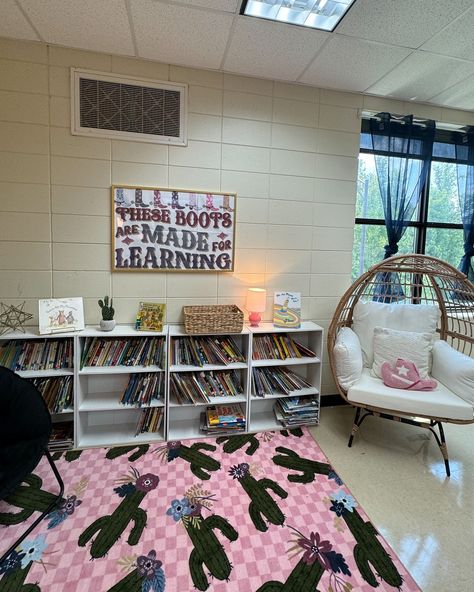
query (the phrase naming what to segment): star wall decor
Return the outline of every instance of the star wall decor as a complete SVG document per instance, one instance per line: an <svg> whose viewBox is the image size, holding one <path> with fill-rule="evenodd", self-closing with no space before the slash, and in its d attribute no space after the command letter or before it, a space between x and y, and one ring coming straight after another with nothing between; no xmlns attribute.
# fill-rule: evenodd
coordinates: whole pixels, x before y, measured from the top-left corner
<svg viewBox="0 0 474 592"><path fill-rule="evenodd" d="M0 303L1 310L0 315L0 335L1 335L9 331L14 331L19 330L25 333L25 330L23 326L25 322L33 318L33 314L27 313L23 311L26 302L24 301L21 305L17 306L12 305L8 306L1 302Z"/></svg>

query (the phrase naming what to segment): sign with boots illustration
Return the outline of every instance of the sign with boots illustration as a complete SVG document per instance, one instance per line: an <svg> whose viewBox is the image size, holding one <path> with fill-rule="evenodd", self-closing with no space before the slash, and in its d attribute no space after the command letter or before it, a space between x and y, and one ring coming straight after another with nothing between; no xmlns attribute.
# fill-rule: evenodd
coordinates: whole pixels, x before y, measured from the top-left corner
<svg viewBox="0 0 474 592"><path fill-rule="evenodd" d="M112 271L133 270L153 271L166 270L193 271L233 271L234 265L235 223L236 194L228 192L191 191L178 189L122 186L112 186L112 230L113 234L112 249Z"/></svg>

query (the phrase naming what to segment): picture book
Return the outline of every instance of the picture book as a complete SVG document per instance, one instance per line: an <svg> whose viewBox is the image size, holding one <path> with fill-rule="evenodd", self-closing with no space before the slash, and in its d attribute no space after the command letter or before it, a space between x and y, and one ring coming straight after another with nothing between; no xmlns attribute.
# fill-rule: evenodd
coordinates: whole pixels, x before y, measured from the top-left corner
<svg viewBox="0 0 474 592"><path fill-rule="evenodd" d="M165 304L149 302L140 302L135 324L135 329L145 331L162 331L165 314Z"/></svg>
<svg viewBox="0 0 474 592"><path fill-rule="evenodd" d="M275 327L284 328L299 328L301 324L301 293L287 292L274 292L274 304L273 323Z"/></svg>
<svg viewBox="0 0 474 592"><path fill-rule="evenodd" d="M39 334L50 334L59 332L76 331L84 329L84 321L83 300L81 296L76 298L48 299L39 299Z"/></svg>

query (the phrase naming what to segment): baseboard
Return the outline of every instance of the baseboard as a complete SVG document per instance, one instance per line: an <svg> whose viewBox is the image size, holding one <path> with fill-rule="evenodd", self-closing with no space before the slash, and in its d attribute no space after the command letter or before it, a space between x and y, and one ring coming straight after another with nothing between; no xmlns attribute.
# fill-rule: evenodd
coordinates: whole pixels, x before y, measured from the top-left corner
<svg viewBox="0 0 474 592"><path fill-rule="evenodd" d="M321 407L329 407L341 405L348 405L348 403L338 394L335 394L331 395L325 395L321 396L320 403Z"/></svg>

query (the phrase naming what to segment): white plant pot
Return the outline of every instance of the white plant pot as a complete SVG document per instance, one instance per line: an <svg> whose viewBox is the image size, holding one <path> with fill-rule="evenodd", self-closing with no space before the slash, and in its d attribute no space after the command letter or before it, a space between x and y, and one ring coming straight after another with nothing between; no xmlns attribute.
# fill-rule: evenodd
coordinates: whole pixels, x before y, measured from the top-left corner
<svg viewBox="0 0 474 592"><path fill-rule="evenodd" d="M115 327L116 324L114 319L108 320L104 320L103 318L100 322L100 329L103 331L112 331Z"/></svg>

